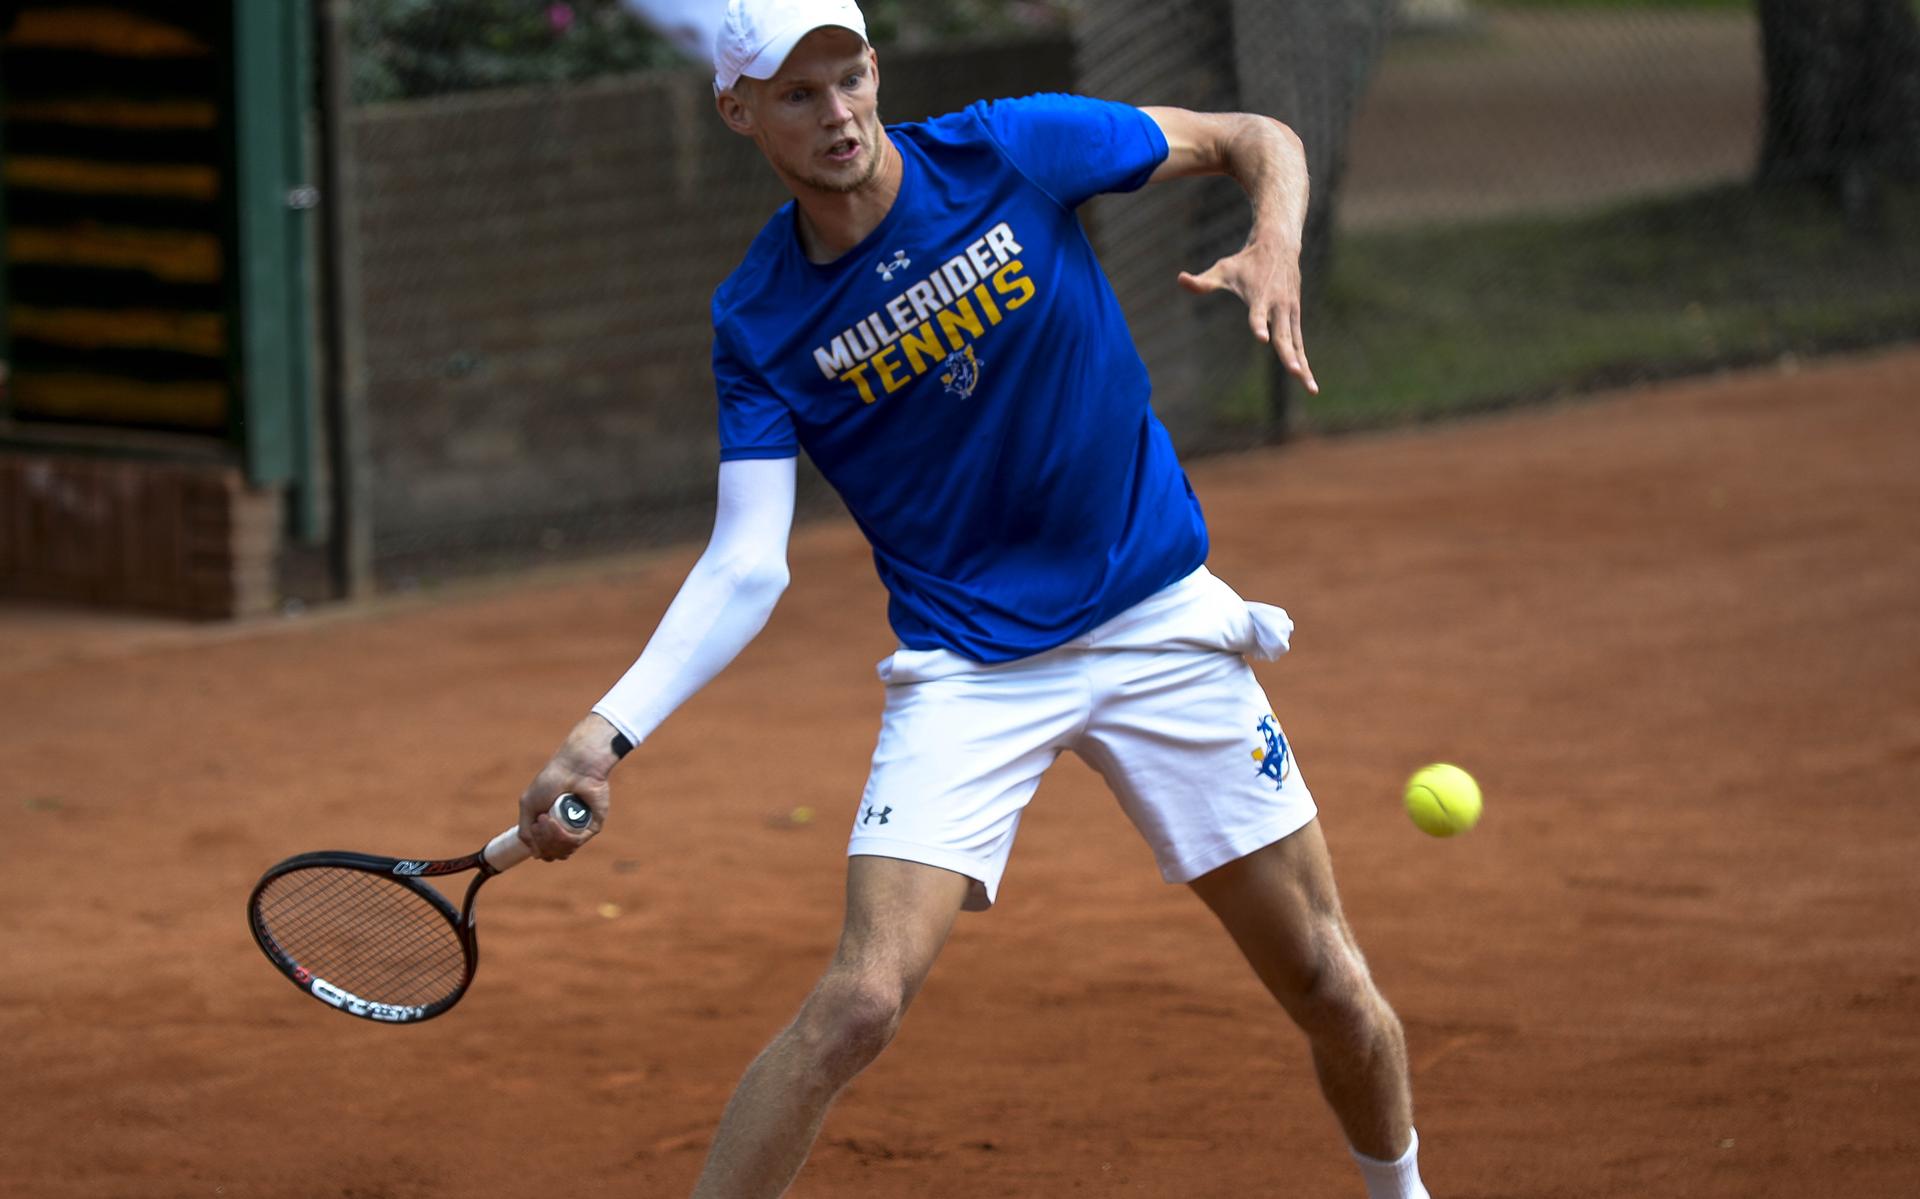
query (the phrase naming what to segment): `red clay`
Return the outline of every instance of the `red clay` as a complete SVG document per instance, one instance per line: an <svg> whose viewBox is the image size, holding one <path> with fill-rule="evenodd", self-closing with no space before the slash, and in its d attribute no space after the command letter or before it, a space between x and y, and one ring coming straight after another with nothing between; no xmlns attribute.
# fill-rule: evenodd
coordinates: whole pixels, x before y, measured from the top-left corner
<svg viewBox="0 0 1920 1199"><path fill-rule="evenodd" d="M1409 1030L1426 1172L1437 1196L1907 1196L1920 1189L1920 881L1914 794L1920 750L1920 353L1901 351L1787 372L1769 371L1420 430L1212 460L1192 470L1216 534L1213 568L1248 596L1286 604L1300 623L1292 656L1260 669L1322 805L1353 924ZM420 1028L348 1020L299 995L257 955L242 921L248 886L279 856L325 846L429 856L467 850L511 820L513 798L564 730L632 658L692 558L691 549L576 576L235 632L1 620L0 1192L38 1196L649 1196L685 1193L730 1086L822 966L836 933L844 843L882 699L870 666L889 649L881 594L854 529L830 523L796 540L793 588L761 641L621 770L615 823L580 859L503 877L481 897L484 963L460 1009ZM896 1043L833 1113L797 1196L1359 1195L1359 1187L1295 1036L1193 898L1158 882L1147 853L1089 770L1065 762L1040 790L996 911L966 918ZM1450 843L1424 839L1397 808L1400 779L1435 758L1473 769L1489 797L1480 829Z"/></svg>

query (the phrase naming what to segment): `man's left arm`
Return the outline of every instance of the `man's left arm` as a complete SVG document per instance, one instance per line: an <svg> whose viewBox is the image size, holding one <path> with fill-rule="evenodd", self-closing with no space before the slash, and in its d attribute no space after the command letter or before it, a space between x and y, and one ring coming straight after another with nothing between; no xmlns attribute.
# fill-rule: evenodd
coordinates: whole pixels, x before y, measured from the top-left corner
<svg viewBox="0 0 1920 1199"><path fill-rule="evenodd" d="M1169 154L1147 181L1220 174L1234 178L1249 195L1253 214L1248 242L1240 251L1223 258L1198 275L1181 272L1179 284L1197 295L1228 289L1248 304L1250 326L1257 339L1272 345L1285 367L1313 393L1319 391L1306 357L1302 330L1300 257L1309 193L1307 167L1301 140L1287 126L1272 118L1251 114L1210 114L1169 107L1150 107L1143 110L1159 126L1168 144Z"/></svg>

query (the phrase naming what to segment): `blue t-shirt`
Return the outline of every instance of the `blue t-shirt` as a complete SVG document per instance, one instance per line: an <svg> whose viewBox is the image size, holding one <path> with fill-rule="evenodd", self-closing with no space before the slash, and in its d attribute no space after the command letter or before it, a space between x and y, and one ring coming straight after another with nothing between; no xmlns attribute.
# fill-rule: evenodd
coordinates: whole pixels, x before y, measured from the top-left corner
<svg viewBox="0 0 1920 1199"><path fill-rule="evenodd" d="M909 649L943 648L988 664L1044 652L1084 633L1203 564L1208 548L1203 517L1165 429L1149 407L1149 377L1074 209L1094 194L1139 188L1169 151L1157 124L1136 107L1051 95L979 104L933 121L888 127L905 167L899 194L885 219L861 243L828 265L809 263L800 247L792 202L776 213L712 301L722 460L808 455L843 499L872 545L894 632Z"/></svg>

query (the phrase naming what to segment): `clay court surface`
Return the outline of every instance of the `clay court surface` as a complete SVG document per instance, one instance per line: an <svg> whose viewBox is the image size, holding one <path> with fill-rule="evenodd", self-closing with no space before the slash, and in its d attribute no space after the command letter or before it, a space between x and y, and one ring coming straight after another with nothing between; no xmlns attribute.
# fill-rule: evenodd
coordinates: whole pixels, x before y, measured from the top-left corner
<svg viewBox="0 0 1920 1199"><path fill-rule="evenodd" d="M1247 595L1285 604L1300 622L1293 655L1260 671L1319 798L1353 924L1408 1027L1427 1177L1442 1199L1566 1196L1908 1197L1920 1189L1920 815L1920 353L1905 351L1676 385L1430 428L1207 460L1191 472L1216 532L1212 568ZM539 580L235 630L8 612L1 621L0 1193L26 1196L426 1197L683 1195L731 1084L824 964L838 925L843 846L882 702L871 664L890 649L880 592L854 529L833 521L797 538L792 588L763 638L621 770L614 823L580 858L499 878L481 897L484 963L467 1001L443 1020L397 1029L345 1018L296 992L253 948L242 907L259 870L290 852L334 846L428 856L464 852L510 821L512 800L560 735L633 657L696 549ZM837 1107L796 1196L1359 1196L1360 1190L1297 1039L1189 893L1159 884L1145 850L1089 770L1064 759L1031 808L998 909L963 922L896 1043ZM1434 758L1466 764L1486 785L1488 816L1465 840L1428 841L1398 811L1399 780Z"/></svg>

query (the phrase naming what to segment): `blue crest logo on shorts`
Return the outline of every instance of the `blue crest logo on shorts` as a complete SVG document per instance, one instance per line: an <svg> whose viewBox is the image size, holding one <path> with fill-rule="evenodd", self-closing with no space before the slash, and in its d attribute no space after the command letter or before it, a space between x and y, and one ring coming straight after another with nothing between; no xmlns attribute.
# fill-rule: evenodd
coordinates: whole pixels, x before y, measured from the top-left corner
<svg viewBox="0 0 1920 1199"><path fill-rule="evenodd" d="M1291 772L1291 760L1290 749L1275 717L1270 712L1257 722L1256 729L1264 739L1264 746L1252 750L1252 757L1259 764L1258 769L1259 774L1275 781L1277 791L1283 787Z"/></svg>
<svg viewBox="0 0 1920 1199"><path fill-rule="evenodd" d="M981 362L977 359L972 344L968 344L962 350L949 354L942 364L945 369L940 377L947 393L965 399L971 396L977 386Z"/></svg>

